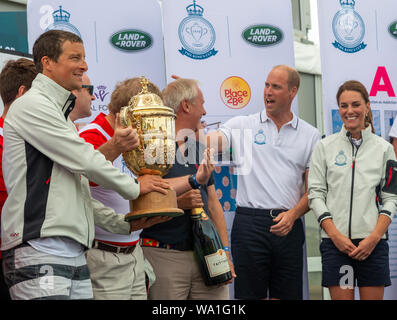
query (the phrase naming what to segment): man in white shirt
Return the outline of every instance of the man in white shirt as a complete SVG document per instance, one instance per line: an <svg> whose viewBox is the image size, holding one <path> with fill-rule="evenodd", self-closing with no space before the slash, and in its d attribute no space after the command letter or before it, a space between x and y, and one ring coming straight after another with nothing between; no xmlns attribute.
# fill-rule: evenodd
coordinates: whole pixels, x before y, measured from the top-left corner
<svg viewBox="0 0 397 320"><path fill-rule="evenodd" d="M237 166L238 182L236 203L237 208L231 236L232 255L237 276L235 283L235 298L243 299L302 299L302 277L304 232L301 217L308 211L307 182L308 166L312 150L321 137L318 130L296 116L291 110L291 104L298 91L300 81L298 72L289 66L281 65L273 68L266 80L264 94L265 110L256 114L232 118L221 126L219 130L208 134L207 141L212 147L216 145L219 151L225 151L232 147L233 160Z"/></svg>

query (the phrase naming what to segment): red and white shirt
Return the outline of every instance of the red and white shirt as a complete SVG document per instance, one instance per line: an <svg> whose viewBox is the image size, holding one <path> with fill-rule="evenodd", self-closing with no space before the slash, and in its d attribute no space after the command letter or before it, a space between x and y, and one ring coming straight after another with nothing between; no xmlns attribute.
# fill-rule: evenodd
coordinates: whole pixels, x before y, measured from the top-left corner
<svg viewBox="0 0 397 320"><path fill-rule="evenodd" d="M93 145L96 150L98 148L103 144L110 140L114 133L114 131L110 124L106 119L106 114L100 113L95 119L95 120L86 126L79 130L79 134L85 141ZM116 192L112 190L106 189L93 183L90 183L92 197L101 202L106 206L114 209L117 214L126 214L130 212L129 201L124 199ZM106 231L96 226L96 232L95 239L117 245L134 245L139 239L140 230L133 232L129 235L114 234ZM121 155L113 161L113 165L132 177L135 177L126 166L122 156Z"/></svg>

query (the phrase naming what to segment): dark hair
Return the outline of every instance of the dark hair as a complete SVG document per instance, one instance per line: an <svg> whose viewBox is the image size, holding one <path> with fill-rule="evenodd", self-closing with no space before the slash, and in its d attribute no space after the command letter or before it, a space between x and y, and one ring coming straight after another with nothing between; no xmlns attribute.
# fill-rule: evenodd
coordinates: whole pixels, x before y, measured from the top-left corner
<svg viewBox="0 0 397 320"><path fill-rule="evenodd" d="M40 73L44 70L41 61L44 56L48 56L52 60L56 62L62 53L62 46L64 42L69 41L72 43L83 43L81 38L75 34L70 32L59 30L50 30L40 35L38 39L35 42L33 48L33 56L37 71Z"/></svg>
<svg viewBox="0 0 397 320"><path fill-rule="evenodd" d="M341 94L345 91L354 91L360 93L366 104L370 102L368 92L364 85L360 82L355 80L349 80L340 86L337 92L336 97L338 106L339 106L340 98ZM365 118L365 128L366 126L371 125L372 132L375 133L375 132L373 124L373 117L372 112L370 107L369 111Z"/></svg>
<svg viewBox="0 0 397 320"><path fill-rule="evenodd" d="M132 97L138 94L142 91L141 79L137 77L131 78L118 83L115 88L111 96L111 100L107 107L112 114L116 114L120 112L121 108L127 106L129 102ZM157 95L162 99L162 94L160 90L156 85L149 81L148 87L148 91Z"/></svg>
<svg viewBox="0 0 397 320"><path fill-rule="evenodd" d="M35 65L32 61L25 58L21 58L17 60L9 60L5 65L2 70L0 74L0 94L3 101L4 105L7 105L14 101L18 93L19 87L24 86L28 89L30 89L32 82L37 75Z"/></svg>

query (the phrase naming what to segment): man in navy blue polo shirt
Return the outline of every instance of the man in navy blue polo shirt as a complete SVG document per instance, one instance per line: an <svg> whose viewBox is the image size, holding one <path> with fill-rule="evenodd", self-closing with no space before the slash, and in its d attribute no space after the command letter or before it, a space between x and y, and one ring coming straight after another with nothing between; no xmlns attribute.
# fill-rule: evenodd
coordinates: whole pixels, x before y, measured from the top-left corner
<svg viewBox="0 0 397 320"><path fill-rule="evenodd" d="M143 248L145 257L150 261L156 275L156 281L149 291L149 299L162 300L211 299L229 299L228 285L206 287L193 251L192 226L190 215L190 209L197 207L204 207L205 211L209 214L219 233L222 243L227 251L228 245L228 239L225 221L222 208L215 192L214 181L212 176L207 184L199 187L194 178L200 163L205 147L200 147L196 140L197 131L201 126L200 119L205 113L203 95L195 80L185 79L177 79L166 87L163 91L163 100L165 105L174 109L177 116L175 127L177 139L176 161L172 168L164 178L169 179L182 176L192 175L190 182L193 189L178 197L178 207L185 209L185 214L168 221L143 230L141 234L141 244Z"/></svg>

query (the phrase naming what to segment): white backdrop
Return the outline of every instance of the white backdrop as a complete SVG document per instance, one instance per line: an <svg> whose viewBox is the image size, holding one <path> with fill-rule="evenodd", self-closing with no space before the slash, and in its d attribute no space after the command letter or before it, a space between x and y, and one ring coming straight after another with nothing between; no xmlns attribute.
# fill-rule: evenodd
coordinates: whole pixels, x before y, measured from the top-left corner
<svg viewBox="0 0 397 320"><path fill-rule="evenodd" d="M370 94L371 107L374 117L374 126L377 134L387 139L391 125L397 113L397 101L393 85L397 86L397 62L395 54L397 47L397 31L395 27L397 20L397 2L393 0L379 0L375 2L371 0L329 0L317 2L318 8L320 43L321 52L324 108L324 123L327 136L340 130L342 124L339 115L335 96L340 85L347 80L358 80L364 84ZM395 219L389 229L390 243L390 268L393 285L385 290L385 299L397 299L397 223Z"/></svg>
<svg viewBox="0 0 397 320"><path fill-rule="evenodd" d="M88 74L95 89L96 99L92 105L92 114L90 118L80 119L79 122L89 122L101 112L107 113L107 105L110 101L111 94L117 82L133 77L144 75L161 89L165 86L164 52L163 47L161 12L159 3L155 0L119 0L115 1L75 0L62 1L56 0L29 0L27 7L29 49L31 53L34 42L38 36L49 28L62 29L80 34L84 42L87 62L89 67ZM126 30L130 32L114 36L121 44L115 45L111 42L112 35ZM61 21L54 21L53 11L58 11L54 15L62 17ZM139 50L125 50L128 46ZM62 6L62 13L58 12L59 6ZM120 48L124 41L124 48Z"/></svg>
<svg viewBox="0 0 397 320"><path fill-rule="evenodd" d="M57 0L29 0L27 9L29 45L30 51L36 38L47 29L55 28L68 30L80 34L84 42L89 69L88 74L95 87L96 100L93 104L93 114L91 118L82 119L81 122L89 122L100 112L107 112L107 105L116 82L135 76L145 75L162 89L171 78L171 74L199 80L206 101L205 106L207 113L205 120L209 123L224 121L233 116L249 114L264 110L263 95L265 80L272 67L279 64L294 66L294 54L292 12L290 0L278 0L276 6L274 1L252 0L245 2L243 7L239 1L216 0L166 0L162 1L162 15L157 0L115 0L110 2L89 0L80 1L76 0L61 1ZM148 34L152 39L152 46L135 51L125 51L114 45L110 40L114 34L124 30L134 30L134 33L116 35L116 40L123 41L148 41ZM308 299L307 268L305 263L304 280L304 297ZM225 216L229 228L233 220L234 213L229 211ZM136 34L143 35L143 40L134 38ZM293 109L297 113L297 100L293 104Z"/></svg>
<svg viewBox="0 0 397 320"><path fill-rule="evenodd" d="M279 0L276 5L272 1L254 0L246 1L242 6L240 1L216 0L199 0L195 4L203 9L202 16L191 15L191 24L183 22L188 16L187 8L193 4L192 0L175 1L169 0L163 0L163 10L166 68L168 81L172 73L188 78L193 78L200 81L200 86L206 99L207 123L224 121L233 116L251 114L264 109L263 95L265 79L272 67L278 64L286 64L294 66L293 32L291 4L289 0ZM221 87L224 81L231 77L238 77L243 79L248 85L250 89L250 102L245 106L234 106L224 102L225 87ZM263 26L258 29L253 28L251 34L275 36L281 31L282 39L278 37L275 43L255 44L246 40L243 36L244 31L253 26ZM204 59L193 59L179 52L184 49L189 50L189 45L199 52L201 47L209 46L208 50L201 50L204 53L211 49L217 50L216 54ZM191 25L197 23L198 28L196 35L196 43L192 40ZM234 88L243 88L247 86L237 79ZM210 42L212 37L216 37L214 45L210 46ZM213 34L211 38L211 33L208 23L213 26ZM293 108L297 111L297 105L296 100ZM207 20L204 24L200 18ZM183 39L188 46L182 44ZM266 38L272 40L276 38Z"/></svg>

